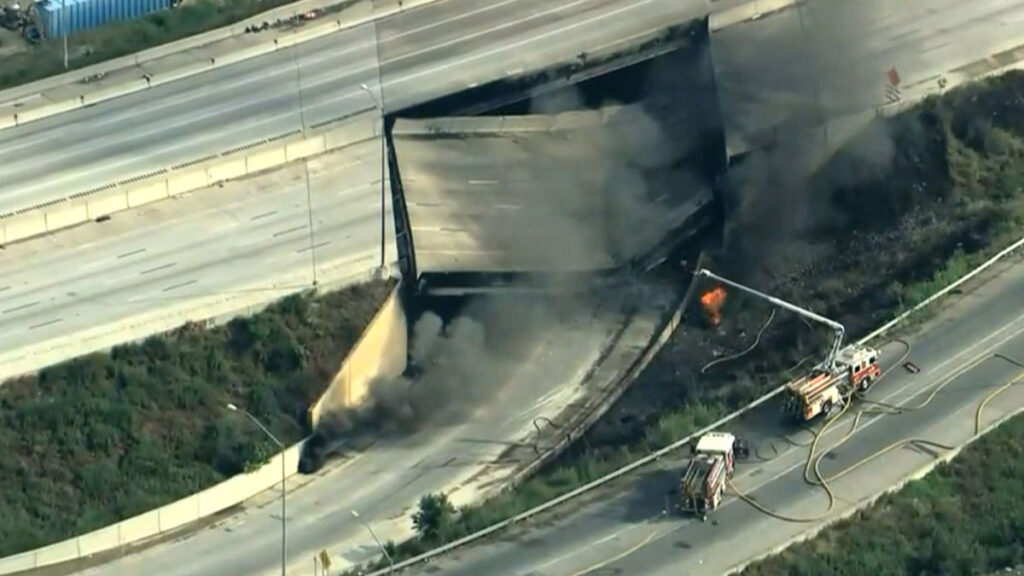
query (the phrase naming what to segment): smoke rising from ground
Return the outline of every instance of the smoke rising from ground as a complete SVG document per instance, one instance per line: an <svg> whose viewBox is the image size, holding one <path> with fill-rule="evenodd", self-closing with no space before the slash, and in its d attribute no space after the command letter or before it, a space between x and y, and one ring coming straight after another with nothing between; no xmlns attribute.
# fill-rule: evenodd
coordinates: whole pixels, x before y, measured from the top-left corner
<svg viewBox="0 0 1024 576"><path fill-rule="evenodd" d="M676 164L693 150L693 141L667 132L667 128L689 131L689 127L670 124L673 119L655 118L642 103L622 106L609 102L597 111L605 118L601 125L561 132L547 138L530 138L528 162L539 179L516 186L515 202L530 212L521 218L500 221L496 227L488 223L486 233L504 251L538 269L588 269L621 265L651 249L690 214L681 207L685 201L708 189ZM556 114L583 110L585 98L575 87L534 98L529 114Z"/></svg>
<svg viewBox="0 0 1024 576"><path fill-rule="evenodd" d="M465 310L446 324L436 313L426 311L414 323L409 345L410 369L402 377L377 380L371 383L366 401L359 408L334 410L325 415L316 433L324 437L343 442L359 436L409 435L428 425L437 425L464 420L471 411L493 400L509 371L527 358L539 335L552 324L580 311L585 304L565 300L541 299L508 296L487 298L470 302Z"/></svg>
<svg viewBox="0 0 1024 576"><path fill-rule="evenodd" d="M888 169L894 159L895 145L883 122L871 122L852 138L837 153L822 143L820 132L782 134L771 148L753 151L730 169L725 178L724 191L728 205L724 247L730 269L742 274L756 274L761 266L774 269L816 256L814 236L819 232L831 232L833 236L856 219L870 214L871 206L859 206L860 214L840 210L834 202L835 190L856 186L876 178Z"/></svg>

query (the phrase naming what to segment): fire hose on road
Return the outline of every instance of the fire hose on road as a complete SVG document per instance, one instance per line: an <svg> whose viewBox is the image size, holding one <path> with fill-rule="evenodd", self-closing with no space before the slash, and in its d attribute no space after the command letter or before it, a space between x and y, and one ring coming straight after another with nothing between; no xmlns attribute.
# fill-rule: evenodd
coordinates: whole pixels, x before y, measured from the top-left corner
<svg viewBox="0 0 1024 576"><path fill-rule="evenodd" d="M1024 364L1003 355L986 353L976 357L940 381L919 404L912 406L901 406L863 399L856 391L849 395L840 411L826 420L814 435L804 468L804 481L813 486L820 486L827 494L829 502L826 510L819 514L807 517L798 517L782 514L761 504L729 482L729 487L736 496L759 511L780 520L795 523L813 523L825 519L835 508L836 496L829 482L836 480L873 460L901 447L912 444L929 446L948 451L957 447L924 438L908 438L897 441L865 457L836 473L826 477L821 473L820 463L829 453L846 443L858 429L863 415L895 415L923 409L949 384L987 359L997 357L1024 368ZM817 448L820 441L831 428L849 409L854 397L872 406L858 411L845 435L832 447L818 453ZM975 411L974 436L982 432L981 415L988 402L1002 392L1024 380L1024 370L1014 378L988 393L979 404ZM906 347L905 353L894 364L880 376L879 381L894 368L902 364L910 354L911 345L903 340L896 340Z"/></svg>

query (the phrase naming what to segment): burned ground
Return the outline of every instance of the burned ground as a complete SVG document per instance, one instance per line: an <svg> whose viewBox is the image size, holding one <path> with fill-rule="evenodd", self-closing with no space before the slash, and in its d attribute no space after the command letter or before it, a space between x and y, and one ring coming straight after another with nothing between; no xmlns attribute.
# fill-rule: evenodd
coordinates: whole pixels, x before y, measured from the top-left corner
<svg viewBox="0 0 1024 576"><path fill-rule="evenodd" d="M755 238L764 250L783 244L813 255L807 258L750 258L723 251L712 255L709 268L735 274L762 290L845 323L853 340L925 297L940 275L963 269L987 249L1004 244L1019 231L1024 211L1024 112L1024 74L1015 73L929 101L877 127L891 138L893 154L880 171L877 158L864 158L854 141L808 179L805 188L827 205L820 211L832 219L813 221L784 235ZM723 322L711 330L695 301L682 327L623 398L588 434L587 442L579 444L601 451L639 442L664 413L699 404L735 407L780 384L779 373L800 362L826 342L827 334L814 330L790 313L780 313L765 332L759 346L746 357L701 371L708 362L746 349L769 317L769 306L732 293L722 309ZM579 458L582 447L566 459Z"/></svg>

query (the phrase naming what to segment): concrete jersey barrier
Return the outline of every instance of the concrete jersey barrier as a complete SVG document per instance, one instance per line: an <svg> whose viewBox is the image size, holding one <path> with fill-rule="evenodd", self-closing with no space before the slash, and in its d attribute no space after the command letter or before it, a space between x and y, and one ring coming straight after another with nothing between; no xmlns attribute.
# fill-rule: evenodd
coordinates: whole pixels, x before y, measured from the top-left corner
<svg viewBox="0 0 1024 576"><path fill-rule="evenodd" d="M281 483L281 454L276 454L270 461L251 473L238 475L197 493L162 507L124 520L116 524L34 550L0 559L0 575L12 574L71 561L137 543L178 530L197 521L236 506L253 497ZM357 378L355 371L364 371L357 376L364 381L369 381L381 374L390 375L400 366L404 371L405 355L387 354L381 349L399 340L394 337L381 339L378 334L400 333L404 336L404 313L400 299L400 285L394 289L342 364L342 370ZM296 474L304 440L286 449L284 456L288 478ZM333 393L333 383L324 393L317 406ZM386 359L378 362L364 361L375 356ZM396 322L402 322L402 330L396 331Z"/></svg>
<svg viewBox="0 0 1024 576"><path fill-rule="evenodd" d="M747 413L778 395L786 388L782 385L740 409L697 431L669 445L586 484L576 489L514 516L452 542L396 564L392 567L371 572L363 576L386 576L395 570L401 570L450 552L552 509L656 461L666 455L686 446L694 439L708 432L715 430ZM914 313L918 312L959 287L1010 254L1024 247L1024 237L956 281L857 342L864 344L885 334L904 321Z"/></svg>
<svg viewBox="0 0 1024 576"><path fill-rule="evenodd" d="M434 0L390 0L386 3L366 0L304 0L256 16L237 24L67 73L0 92L0 129L16 126L129 94L257 57L342 30L355 27L438 1ZM81 79L98 74L110 74L191 50L207 47L217 42L235 38L243 34L246 26L279 19L286 19L310 10L339 6L349 6L331 20L284 32L261 43L228 53L193 62L165 72L151 74L148 80L139 72L138 76L115 81L109 86L99 85L91 90L80 83ZM77 94L48 102L43 92L69 87L82 89ZM36 105L31 105L36 100L43 101Z"/></svg>
<svg viewBox="0 0 1024 576"><path fill-rule="evenodd" d="M295 130L290 137L280 137L208 158L178 165L169 169L129 179L53 202L0 217L0 244L5 244L52 232L119 212L207 187L216 183L244 177L280 167L291 162L311 157L379 136L380 122L376 119L356 117L345 122L302 134Z"/></svg>

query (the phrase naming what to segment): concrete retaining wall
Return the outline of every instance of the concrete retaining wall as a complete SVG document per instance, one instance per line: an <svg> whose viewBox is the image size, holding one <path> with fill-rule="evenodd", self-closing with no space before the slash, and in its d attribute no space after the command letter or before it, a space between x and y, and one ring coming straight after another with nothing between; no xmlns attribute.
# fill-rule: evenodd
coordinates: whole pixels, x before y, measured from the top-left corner
<svg viewBox="0 0 1024 576"><path fill-rule="evenodd" d="M311 407L309 413L310 422L315 427L324 413L328 413L333 409L357 406L365 399L370 384L378 377L391 378L401 375L406 367L408 338L407 319L397 286L372 321L341 367L328 389L318 402Z"/></svg>
<svg viewBox="0 0 1024 576"><path fill-rule="evenodd" d="M281 483L281 455L277 454L266 464L253 472L237 476L208 489L155 510L130 518L117 524L39 549L0 559L0 574L10 574L78 559L174 531L200 519L232 507L261 492ZM301 442L287 449L284 454L286 470L293 472L297 469L301 447Z"/></svg>
<svg viewBox="0 0 1024 576"><path fill-rule="evenodd" d="M0 559L0 575L10 574L69 561L136 543L180 529L199 520L238 505L258 494L279 485L281 480L281 456L277 455L254 472L237 476L183 499L104 528L64 541L31 551ZM311 414L321 406L331 404L340 391L347 401L356 402L365 395L366 384L379 374L396 375L405 369L406 339L405 314L396 287L343 363L340 371L324 394L311 410ZM285 468L289 477L296 473L302 446L301 442L285 450Z"/></svg>
<svg viewBox="0 0 1024 576"><path fill-rule="evenodd" d="M164 171L145 177L128 179L91 191L78 194L65 201L59 201L0 217L0 244L6 244L87 222L123 210L162 200L229 180L277 168L287 163L307 158L375 137L379 134L379 120L366 115L326 129L275 141L227 154L202 162Z"/></svg>

